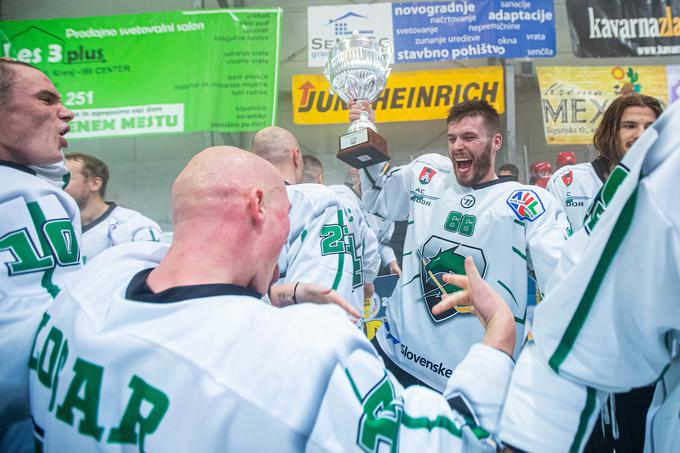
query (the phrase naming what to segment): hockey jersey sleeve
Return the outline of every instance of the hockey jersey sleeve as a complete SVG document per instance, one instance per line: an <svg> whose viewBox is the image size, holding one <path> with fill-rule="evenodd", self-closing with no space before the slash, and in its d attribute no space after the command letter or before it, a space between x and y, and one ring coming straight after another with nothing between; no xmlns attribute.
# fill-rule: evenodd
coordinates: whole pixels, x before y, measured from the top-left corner
<svg viewBox="0 0 680 453"><path fill-rule="evenodd" d="M381 448L404 452L456 451L496 451L490 432L494 431L513 365L509 356L488 346L476 344L454 372L443 396L425 387L413 386L405 389L385 371L384 366L374 351L357 350L336 366L323 398L305 451L377 451Z"/></svg>
<svg viewBox="0 0 680 453"><path fill-rule="evenodd" d="M544 214L533 221L525 220L527 251L527 256L530 269L534 271L540 290L545 291L546 285L560 258L565 241L570 233L570 227L563 208L553 195L539 187L532 188L537 194L545 210Z"/></svg>
<svg viewBox="0 0 680 453"><path fill-rule="evenodd" d="M382 218L396 221L408 219L409 211L409 197L412 177L411 164L391 169L385 164L376 164L365 168L360 173L362 193L362 201L366 209L370 213Z"/></svg>
<svg viewBox="0 0 680 453"><path fill-rule="evenodd" d="M111 244L113 246L128 242L142 241L163 242L163 233L160 227L152 220L138 213L136 213L123 221L119 222L112 226L110 230Z"/></svg>
<svg viewBox="0 0 680 453"><path fill-rule="evenodd" d="M365 283L372 283L377 276L380 269L381 256L379 252L380 250L380 245L376 236L362 213L360 213L362 219L361 223L362 237L362 264Z"/></svg>
<svg viewBox="0 0 680 453"><path fill-rule="evenodd" d="M501 440L527 451L561 451L571 446L570 451L580 451L596 419L601 400L601 392L622 392L657 381L671 361L674 341L678 337L680 322L680 305L676 303L680 290L680 214L675 207L680 196L680 187L674 182L680 169L680 135L671 132L669 116L662 116L636 143L619 166L615 168L595 200L582 228L566 242L564 256L557 267L544 301L537 307L533 323L535 343L524 350L515 369L501 423ZM680 117L680 105L675 105L675 121ZM668 132L657 137L656 127Z"/></svg>

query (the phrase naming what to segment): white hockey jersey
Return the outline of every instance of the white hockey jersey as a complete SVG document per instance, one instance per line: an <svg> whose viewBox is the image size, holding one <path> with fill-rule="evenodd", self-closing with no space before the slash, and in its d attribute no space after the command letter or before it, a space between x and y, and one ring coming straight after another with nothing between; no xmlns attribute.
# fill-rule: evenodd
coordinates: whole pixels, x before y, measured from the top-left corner
<svg viewBox="0 0 680 453"><path fill-rule="evenodd" d="M317 184L286 185L291 208L289 215L290 223L290 232L279 259L280 280L276 283L305 282L318 284L335 290L356 308L361 313L363 309L363 297L364 271L362 258L364 253L363 231L358 223L360 219L348 211L344 202L328 187ZM368 270L372 280L378 272L377 268Z"/></svg>
<svg viewBox="0 0 680 453"><path fill-rule="evenodd" d="M518 361L502 420L502 438L510 444L527 451L580 451L596 419L604 392L620 392L656 382L671 362L680 326L680 187L676 182L680 169L680 103L675 103L641 136L612 173L596 198L582 228L567 241L562 258L549 285L545 299L536 309L533 330L535 343L526 348ZM646 452L680 451L680 426L677 409L680 405L680 395L677 389L665 387L666 399L663 403L656 398L648 418ZM669 383L677 385L677 375ZM656 414L663 418L658 424Z"/></svg>
<svg viewBox="0 0 680 453"><path fill-rule="evenodd" d="M599 158L591 162L565 166L557 170L551 177L547 185L546 189L553 194L562 205L574 232L583 226L583 220L596 195L606 179L604 175L609 171L608 166L603 159Z"/></svg>
<svg viewBox="0 0 680 453"><path fill-rule="evenodd" d="M464 273L463 263L466 256L472 256L481 275L507 302L517 321L517 351L521 347L527 308L527 267L535 271L539 285L543 287L557 262L567 233L568 223L561 207L554 197L541 188L523 185L505 178L499 179L471 188L460 186L455 179L450 158L435 154L427 154L406 165L381 174L380 164L361 171L363 200L370 212L391 220L408 220L401 280L388 303L386 321L376 335L380 345L393 361L406 371L440 391L444 390L447 378L472 345L482 339L483 331L476 318L464 307L435 316L431 312L431 307L441 300L443 292L450 293L459 289L442 283L442 275L448 272Z"/></svg>
<svg viewBox="0 0 680 453"><path fill-rule="evenodd" d="M353 192L351 188L345 185L331 185L330 187L339 197L347 208L348 214L351 218L350 223L357 225L353 228L361 232L362 265L364 278L364 283L372 283L375 279L380 269L380 265L381 257L379 253L380 246L376 234L373 230L364 213L360 198Z"/></svg>
<svg viewBox="0 0 680 453"><path fill-rule="evenodd" d="M51 182L37 176L33 169L6 161L0 161L0 289L0 432L10 424L29 417L28 394L28 359L34 336L44 310L57 294L68 276L81 267L81 238L79 210L74 200Z"/></svg>
<svg viewBox="0 0 680 453"><path fill-rule="evenodd" d="M112 202L107 202L109 207L102 216L87 225L83 226L83 238L84 258L86 262L109 247L128 242L137 241L148 241L159 242L163 240L163 233L158 224L136 211L118 206Z"/></svg>
<svg viewBox="0 0 680 453"><path fill-rule="evenodd" d="M131 243L105 251L82 270L82 279L72 279L44 316L31 355L30 389L36 439L44 451L176 451L217 452L377 451L380 446L399 451L496 451L487 432L494 431L513 364L508 356L488 346L476 345L452 376L444 396L417 386L404 390L386 375L381 360L364 335L351 325L338 307L303 304L279 309L261 302L258 295L246 288L225 284L185 286L152 293L145 279L167 251L167 244Z"/></svg>

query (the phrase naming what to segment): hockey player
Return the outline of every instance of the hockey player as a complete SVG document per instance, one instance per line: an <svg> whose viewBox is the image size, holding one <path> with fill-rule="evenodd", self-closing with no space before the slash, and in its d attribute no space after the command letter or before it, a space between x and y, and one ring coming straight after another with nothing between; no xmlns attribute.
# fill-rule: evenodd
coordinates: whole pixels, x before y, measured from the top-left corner
<svg viewBox="0 0 680 453"><path fill-rule="evenodd" d="M580 451L593 426L606 392L618 392L658 382L655 398L647 418L645 452L680 452L680 428L678 418L680 363L674 355L680 324L680 214L677 208L680 188L676 181L680 166L680 103L675 103L638 139L615 168L597 195L581 229L568 240L545 299L536 309L534 328L535 343L528 345L520 357L514 373L501 424L501 437L508 443L526 451Z"/></svg>
<svg viewBox="0 0 680 453"><path fill-rule="evenodd" d="M251 151L273 164L287 184L287 191L291 204L290 219L291 225L290 236L284 247L279 264L281 275L279 284L301 281L318 284L336 291L362 314L364 295L364 283L372 283L380 269L376 237L366 225L362 225L360 216L355 216L342 200L328 187L318 184L298 184L303 178L303 160L297 140L290 131L277 127L269 127L259 131L253 139Z"/></svg>
<svg viewBox="0 0 680 453"><path fill-rule="evenodd" d="M381 265L388 269L390 273L400 274L400 269L393 249L391 245L391 240L394 229L394 223L379 218L369 213L367 213L361 202L361 189L358 171L354 168L347 172L344 185L334 185L328 186L333 190L343 199L356 207L359 207L370 228L376 237L378 242L378 252L380 256ZM302 182L324 184L324 170L323 165L319 159L311 155L303 155L304 171Z"/></svg>
<svg viewBox="0 0 680 453"><path fill-rule="evenodd" d="M551 179L547 187L563 205L573 230L580 229L583 225L583 220L598 192L614 167L642 134L658 117L662 111L662 107L658 100L649 96L633 93L615 99L606 110L593 138L594 145L601 155L591 162L561 168ZM640 451L644 440L645 417L652 397L653 385L624 394L613 395L606 401L601 418L586 446L585 451L596 453L612 452L623 453Z"/></svg>
<svg viewBox="0 0 680 453"><path fill-rule="evenodd" d="M258 300L277 276L277 259L288 237L288 203L283 182L274 167L251 153L228 147L215 147L195 155L173 184L172 203L175 236L172 245L143 242L129 243L108 250L82 270L82 278L70 280L62 294L44 316L32 351L31 402L39 451L234 451L376 451L385 448L395 451L497 451L488 433L493 432L513 364L510 357L514 344L514 320L507 306L480 277L471 259L465 263L469 277L445 277L445 281L468 289L446 299L442 304L471 303L487 329L482 343L474 346L449 381L444 396L423 388L404 389L387 375L381 361L366 338L345 317L337 307L302 304L280 310Z"/></svg>
<svg viewBox="0 0 680 453"><path fill-rule="evenodd" d="M105 163L93 156L77 153L72 153L66 156L66 164L71 174L71 178L65 190L75 199L80 209L83 234L83 256L85 261L90 260L107 248L126 242L145 240L159 242L162 238L162 230L154 221L133 210L118 206L112 202L105 202L104 198L109 176L109 172Z"/></svg>
<svg viewBox="0 0 680 453"><path fill-rule="evenodd" d="M55 86L45 74L30 65L0 58L0 190L0 451L33 451L28 398L28 362L32 342L43 312L58 293L67 276L80 268L80 221L76 204L62 189L67 175L61 150L68 145L64 136L69 130L68 124L73 118L73 113L63 105Z"/></svg>
<svg viewBox="0 0 680 453"><path fill-rule="evenodd" d="M408 220L401 280L387 306L387 320L376 336L380 348L395 365L390 369L405 383L421 381L443 392L448 378L459 361L482 335L480 326L464 307L434 315L432 308L442 296L457 291L455 286L442 284L441 276L448 272L462 273L462 264L465 256L472 256L483 277L506 301L517 321L517 353L521 345L526 315L528 268L534 270L540 287L544 287L559 257L568 227L562 208L547 191L495 176L495 157L502 144L499 114L485 101L469 101L451 107L447 118L449 155L427 154L402 167L383 172L383 164L368 167L361 171L363 200L369 211L391 220ZM369 106L354 104L350 108L350 121Z"/></svg>
<svg viewBox="0 0 680 453"><path fill-rule="evenodd" d="M658 117L662 111L662 107L658 100L652 97L635 93L622 96L614 100L606 110L593 138L594 147L599 151L599 156L591 162L560 167L551 177L546 188L558 199L563 206L573 231L582 227L584 218L595 196L613 169L637 139Z"/></svg>

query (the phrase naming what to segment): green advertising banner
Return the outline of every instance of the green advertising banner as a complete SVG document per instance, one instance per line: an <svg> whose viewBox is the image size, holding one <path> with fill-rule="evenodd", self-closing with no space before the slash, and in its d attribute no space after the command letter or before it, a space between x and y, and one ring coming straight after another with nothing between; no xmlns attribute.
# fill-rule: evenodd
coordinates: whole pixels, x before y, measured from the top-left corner
<svg viewBox="0 0 680 453"><path fill-rule="evenodd" d="M202 131L236 132L257 130L274 124L277 98L280 9L256 10L225 10L186 11L80 18L0 22L0 37L3 55L36 65L51 78L62 96L64 104L76 113L68 138L80 138Z"/></svg>

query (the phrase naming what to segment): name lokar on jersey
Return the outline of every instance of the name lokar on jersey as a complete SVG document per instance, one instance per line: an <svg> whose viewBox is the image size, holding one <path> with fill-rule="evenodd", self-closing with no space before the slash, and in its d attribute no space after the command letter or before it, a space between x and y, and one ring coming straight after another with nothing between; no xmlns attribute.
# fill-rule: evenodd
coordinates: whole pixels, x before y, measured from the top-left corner
<svg viewBox="0 0 680 453"><path fill-rule="evenodd" d="M107 431L106 442L110 444L127 444L138 445L140 451L144 451L144 438L148 435L153 434L159 426L169 407L169 398L164 392L146 382L137 375L133 375L128 383L131 393L120 420L116 426L105 428L99 424L99 405L105 368L77 356L73 361L72 376L68 382L62 383L63 373L69 354L68 341L58 327L51 326L42 345L33 345L29 366L29 370L36 373L40 384L51 391L49 412L54 412L55 417L73 428L77 412L80 420L77 426L78 434L91 437L98 442L102 441L104 432ZM44 313L36 337L47 325L51 315ZM60 385L66 385L67 389L61 402L56 401L57 392ZM36 442L40 444L40 438L44 436L44 431L35 424Z"/></svg>

